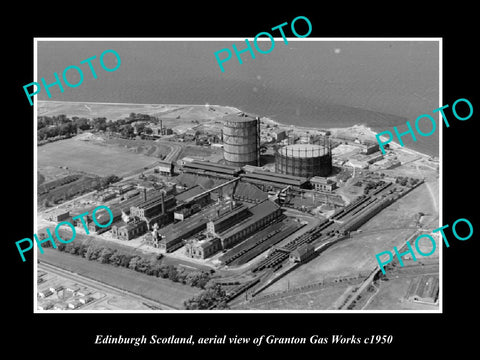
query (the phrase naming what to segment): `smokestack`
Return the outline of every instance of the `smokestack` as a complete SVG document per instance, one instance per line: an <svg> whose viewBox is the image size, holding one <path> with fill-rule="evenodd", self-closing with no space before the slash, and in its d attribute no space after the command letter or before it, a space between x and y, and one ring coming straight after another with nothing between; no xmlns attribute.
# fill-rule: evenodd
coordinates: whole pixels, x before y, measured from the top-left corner
<svg viewBox="0 0 480 360"><path fill-rule="evenodd" d="M162 214L165 214L166 210L165 212L165 195L164 191L161 191L162 207Z"/></svg>
<svg viewBox="0 0 480 360"><path fill-rule="evenodd" d="M146 188L141 189L143 190L142 193L143 197L143 201L146 201L147 199L147 193Z"/></svg>

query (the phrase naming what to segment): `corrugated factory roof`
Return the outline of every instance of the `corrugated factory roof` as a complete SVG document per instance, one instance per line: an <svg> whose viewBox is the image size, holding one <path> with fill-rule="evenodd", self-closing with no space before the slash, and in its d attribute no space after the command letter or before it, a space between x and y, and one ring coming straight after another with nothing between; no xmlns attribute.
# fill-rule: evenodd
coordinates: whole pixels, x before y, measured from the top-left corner
<svg viewBox="0 0 480 360"><path fill-rule="evenodd" d="M249 210L252 214L252 216L242 222L222 233L221 236L222 238L226 238L231 236L241 231L249 226L254 223L276 211L280 208L278 205L269 200L263 202L249 208Z"/></svg>

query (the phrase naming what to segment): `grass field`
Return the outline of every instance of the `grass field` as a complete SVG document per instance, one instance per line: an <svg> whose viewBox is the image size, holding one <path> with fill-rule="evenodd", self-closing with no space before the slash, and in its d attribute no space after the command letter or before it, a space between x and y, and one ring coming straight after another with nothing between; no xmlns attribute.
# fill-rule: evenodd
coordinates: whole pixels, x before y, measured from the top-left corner
<svg viewBox="0 0 480 360"><path fill-rule="evenodd" d="M378 293L375 294L364 310L438 310L438 306L433 305L410 302L405 299L410 282L414 280L415 276L401 276L397 278L392 278L388 281L381 281L379 284L379 288Z"/></svg>
<svg viewBox="0 0 480 360"><path fill-rule="evenodd" d="M121 147L108 146L104 146L85 141L76 140L72 138L51 143L38 147L38 168L41 174L43 167L51 167L66 166L71 170L80 171L101 176L113 174L120 176L136 169L140 169L155 163L155 159L141 154L135 154Z"/></svg>
<svg viewBox="0 0 480 360"><path fill-rule="evenodd" d="M38 260L42 261L95 280L123 290L138 294L144 297L179 309L183 308L183 301L190 298L199 293L201 289L173 282L169 280L150 276L128 269L99 263L95 261L89 261L81 257L57 251L46 247L43 254L38 253Z"/></svg>
<svg viewBox="0 0 480 360"><path fill-rule="evenodd" d="M258 304L253 304L247 308L249 309L283 310L326 310L332 308L336 301L347 289L350 286L346 284L338 284L340 285L324 288L319 290L306 292Z"/></svg>

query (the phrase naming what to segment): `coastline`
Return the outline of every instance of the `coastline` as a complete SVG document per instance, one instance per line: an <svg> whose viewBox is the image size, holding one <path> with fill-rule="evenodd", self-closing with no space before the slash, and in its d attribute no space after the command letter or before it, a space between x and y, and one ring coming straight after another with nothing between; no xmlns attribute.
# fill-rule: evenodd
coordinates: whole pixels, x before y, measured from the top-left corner
<svg viewBox="0 0 480 360"><path fill-rule="evenodd" d="M152 115L160 112L159 116L171 115L168 113L177 112L184 109L186 112L199 111L206 117L202 121L210 121L216 119L221 115L243 112L259 117L263 123L283 129L288 130L294 129L301 132L330 131L333 136L340 135L347 132L350 137L356 137L362 140L367 140L376 141L377 132L370 127L362 124L355 124L350 126L329 128L285 124L265 116L261 116L232 106L215 104L154 104L122 103L61 101L37 100L35 104L39 110L37 115L57 115L67 112L65 108L71 108L70 114L64 114L68 116L104 116L109 117L103 112L106 112L112 115L112 108L116 109L114 116L120 117L128 115L129 111L120 109L120 107L127 107L131 110L140 110L145 113ZM396 150L401 149L425 158L438 157L424 153L407 146L402 146L397 142L393 141L389 144L391 148ZM47 114L45 114L45 108L48 108ZM207 111L206 115L201 111ZM215 109L212 113L211 109Z"/></svg>

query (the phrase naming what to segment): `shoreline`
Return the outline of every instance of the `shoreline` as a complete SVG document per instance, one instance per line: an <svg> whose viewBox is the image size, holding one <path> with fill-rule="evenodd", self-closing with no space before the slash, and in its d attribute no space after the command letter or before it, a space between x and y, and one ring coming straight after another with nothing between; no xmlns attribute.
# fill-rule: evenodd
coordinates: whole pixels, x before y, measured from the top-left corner
<svg viewBox="0 0 480 360"><path fill-rule="evenodd" d="M208 110L209 108L220 109L227 109L233 113L246 113L254 116L258 116L262 122L271 125L287 130L293 129L306 132L325 131L330 131L333 136L338 135L343 132L349 131L352 137L357 137L360 139L368 139L376 141L377 132L370 127L362 124L355 124L350 126L330 128L305 126L281 123L266 116L260 116L229 105L211 104L160 104L124 103L94 102L75 101L46 100L36 100L35 104L38 114L38 105L66 105L70 104L75 105L87 105L110 106L152 107L151 111L161 109L165 111L171 111L186 107L204 108ZM392 150L404 150L421 157L439 159L440 157L421 152L405 146L401 146L398 142L393 141L389 143ZM441 147L439 147L439 154L441 151Z"/></svg>

